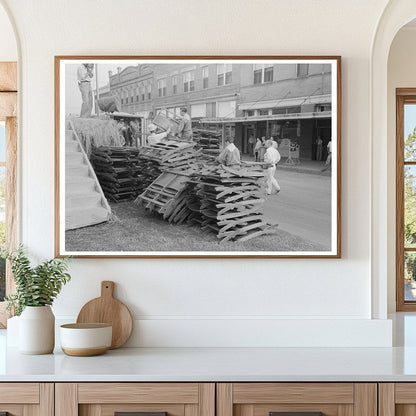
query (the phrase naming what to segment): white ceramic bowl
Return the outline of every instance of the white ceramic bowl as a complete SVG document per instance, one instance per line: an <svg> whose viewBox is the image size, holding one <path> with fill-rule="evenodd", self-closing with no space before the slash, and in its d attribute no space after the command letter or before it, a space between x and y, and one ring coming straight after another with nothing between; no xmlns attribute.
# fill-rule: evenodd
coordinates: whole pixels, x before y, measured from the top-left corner
<svg viewBox="0 0 416 416"><path fill-rule="evenodd" d="M105 323L72 323L70 324L61 325L60 330L60 334L61 348L65 354L75 356L90 356L102 354L110 348L112 339L112 326Z"/></svg>

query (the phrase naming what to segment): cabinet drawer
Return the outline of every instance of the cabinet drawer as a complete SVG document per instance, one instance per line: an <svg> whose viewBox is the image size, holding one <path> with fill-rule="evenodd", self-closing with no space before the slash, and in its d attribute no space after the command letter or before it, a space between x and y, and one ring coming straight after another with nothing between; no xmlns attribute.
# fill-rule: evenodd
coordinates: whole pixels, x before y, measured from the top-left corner
<svg viewBox="0 0 416 416"><path fill-rule="evenodd" d="M91 415L110 416L125 413L133 415L137 413L141 416L198 416L215 416L215 384L211 383L60 383L55 385L56 411L56 416L87 416Z"/></svg>
<svg viewBox="0 0 416 416"><path fill-rule="evenodd" d="M217 385L217 416L319 416L377 416L377 385L373 383L233 383L222 383Z"/></svg>
<svg viewBox="0 0 416 416"><path fill-rule="evenodd" d="M80 383L78 386L78 402L81 403L182 403L197 404L199 401L199 387L198 383L181 384L182 383L113 383L109 384L97 383Z"/></svg>

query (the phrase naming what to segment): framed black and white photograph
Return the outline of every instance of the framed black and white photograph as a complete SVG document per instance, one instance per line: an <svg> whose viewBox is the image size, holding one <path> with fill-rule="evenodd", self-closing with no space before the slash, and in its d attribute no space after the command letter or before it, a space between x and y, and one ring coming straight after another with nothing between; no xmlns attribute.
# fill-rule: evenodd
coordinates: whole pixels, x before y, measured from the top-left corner
<svg viewBox="0 0 416 416"><path fill-rule="evenodd" d="M154 57L56 56L55 61L55 142L56 151L55 256L110 257L341 257L341 251L341 58L336 56L266 57Z"/></svg>

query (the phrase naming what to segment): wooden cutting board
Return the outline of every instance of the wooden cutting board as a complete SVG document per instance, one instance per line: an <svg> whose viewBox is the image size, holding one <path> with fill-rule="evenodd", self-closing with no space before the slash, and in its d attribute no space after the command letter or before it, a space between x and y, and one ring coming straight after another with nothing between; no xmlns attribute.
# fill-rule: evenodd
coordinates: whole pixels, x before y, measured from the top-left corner
<svg viewBox="0 0 416 416"><path fill-rule="evenodd" d="M103 281L101 284L101 296L90 301L83 306L78 315L77 319L77 323L107 323L112 325L112 340L111 349L117 348L123 345L130 337L132 330L132 317L127 307L120 301L113 297L113 293L115 284L111 281Z"/></svg>

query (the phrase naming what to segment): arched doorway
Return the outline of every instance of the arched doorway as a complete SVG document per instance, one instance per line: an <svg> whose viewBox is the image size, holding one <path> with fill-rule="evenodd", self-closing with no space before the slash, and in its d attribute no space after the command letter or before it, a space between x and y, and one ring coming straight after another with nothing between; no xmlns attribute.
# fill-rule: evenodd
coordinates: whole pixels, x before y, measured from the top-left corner
<svg viewBox="0 0 416 416"><path fill-rule="evenodd" d="M388 73L388 61L390 48L397 33L401 28L416 17L416 3L412 0L399 0L389 3L380 19L373 45L371 60L371 119L372 155L371 160L372 182L371 192L372 210L371 262L372 272L372 317L378 319L386 319L388 310L387 299L394 295L395 289L395 173L394 168L395 163L389 150L391 146L391 140L395 141L395 136L389 135L389 120L392 116L389 104Z"/></svg>

